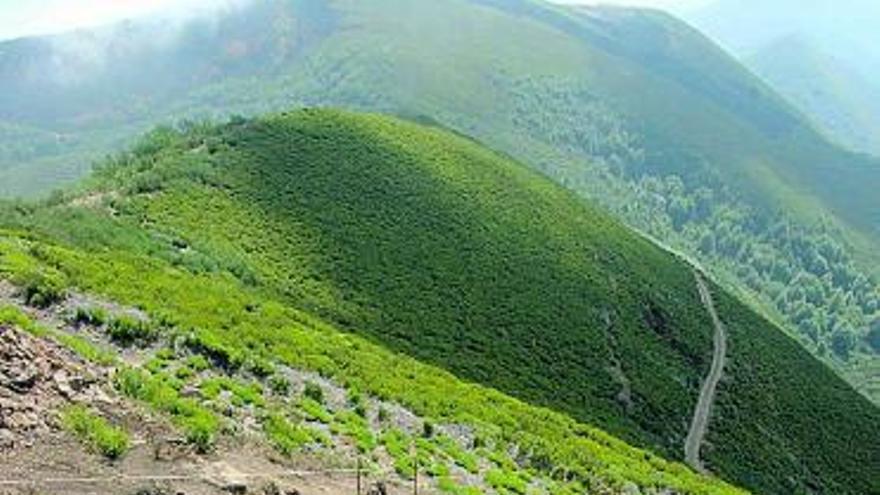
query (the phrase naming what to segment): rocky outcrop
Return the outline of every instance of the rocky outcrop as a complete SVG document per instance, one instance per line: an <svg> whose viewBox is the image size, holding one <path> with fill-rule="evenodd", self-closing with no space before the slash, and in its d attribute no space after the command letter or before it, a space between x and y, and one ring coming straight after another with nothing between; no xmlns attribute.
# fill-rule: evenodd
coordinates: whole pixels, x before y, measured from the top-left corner
<svg viewBox="0 0 880 495"><path fill-rule="evenodd" d="M72 353L46 340L35 338L21 331L8 326L0 326L0 451L29 446L41 435L56 428L55 411L59 405L71 401L85 401L92 402L108 400L98 385L102 380L103 371L83 362Z"/></svg>

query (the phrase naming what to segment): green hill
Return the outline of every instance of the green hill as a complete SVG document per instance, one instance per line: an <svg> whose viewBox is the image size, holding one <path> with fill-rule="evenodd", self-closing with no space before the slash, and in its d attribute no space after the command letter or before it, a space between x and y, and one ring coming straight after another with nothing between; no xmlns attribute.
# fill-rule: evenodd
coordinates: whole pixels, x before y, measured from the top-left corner
<svg viewBox="0 0 880 495"><path fill-rule="evenodd" d="M681 459L689 420L712 353L712 323L697 291L692 268L536 173L464 136L384 117L331 111L303 111L251 120L240 119L219 128L194 126L183 133L161 128L128 153L105 163L85 191L53 199L56 206L18 207L5 215L9 227L30 232L29 237L68 246L46 251L31 246L30 252L78 286L124 300L196 331L228 360L280 356L417 407L423 414L447 421L488 422L507 436L518 430L555 466L567 463L651 485L653 467L633 466L622 470L624 453L605 464L581 450L552 423L544 431L523 423L502 400L497 417L466 402L480 396L424 396L421 388L395 382L405 371L379 367L365 374L362 353L381 347L451 373L456 379L489 387L528 403L522 415L539 406L606 431L669 458ZM871 493L880 481L869 468L880 460L876 426L880 411L765 320L714 286L721 316L731 331L727 370L712 417L703 462L720 477L761 493ZM286 324L259 310L262 320L242 309L250 296L274 300L364 339L347 350L297 351L323 345L301 337L290 343ZM338 332L329 328L309 339L329 339ZM416 386L429 378L413 374Z"/></svg>
<svg viewBox="0 0 880 495"><path fill-rule="evenodd" d="M869 331L880 322L880 290L877 281L880 165L877 160L843 151L815 132L793 107L697 31L661 12L629 9L560 7L532 0L333 0L263 0L210 20L195 21L180 29L143 22L51 38L26 39L0 44L0 119L35 130L38 143L48 131L67 137L60 149L20 151L21 138L0 140L0 185L10 193L40 190L33 179L63 181L85 169L84 157L115 149L154 123L324 105L374 110L433 120L512 155L619 216L629 224L700 260L728 287L797 336L804 346L848 377L863 393L876 399L880 384L874 372L878 350Z"/></svg>

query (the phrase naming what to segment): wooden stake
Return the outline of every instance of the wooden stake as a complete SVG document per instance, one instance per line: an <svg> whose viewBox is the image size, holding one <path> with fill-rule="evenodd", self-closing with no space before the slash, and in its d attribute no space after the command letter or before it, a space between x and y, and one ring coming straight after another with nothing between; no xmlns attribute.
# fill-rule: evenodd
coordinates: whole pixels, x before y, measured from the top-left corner
<svg viewBox="0 0 880 495"><path fill-rule="evenodd" d="M414 442L411 449L411 453L413 460L413 494L418 495L418 459L417 452Z"/></svg>
<svg viewBox="0 0 880 495"><path fill-rule="evenodd" d="M359 455L357 458L357 470L356 468L357 474L357 495L361 495L361 459Z"/></svg>

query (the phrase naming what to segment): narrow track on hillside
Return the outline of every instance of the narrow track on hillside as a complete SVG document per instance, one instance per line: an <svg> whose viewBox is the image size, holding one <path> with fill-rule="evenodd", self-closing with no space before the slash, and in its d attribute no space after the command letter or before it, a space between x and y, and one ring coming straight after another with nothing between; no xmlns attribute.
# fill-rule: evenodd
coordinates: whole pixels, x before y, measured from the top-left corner
<svg viewBox="0 0 880 495"><path fill-rule="evenodd" d="M706 432L718 382L722 376L726 359L727 343L727 335L726 330L718 315L711 295L702 273L698 270L694 270L697 287L703 304L711 317L714 329L714 347L711 368L702 385L699 397L685 442L685 459L688 464L699 471L705 472L706 470L700 458L700 451Z"/></svg>

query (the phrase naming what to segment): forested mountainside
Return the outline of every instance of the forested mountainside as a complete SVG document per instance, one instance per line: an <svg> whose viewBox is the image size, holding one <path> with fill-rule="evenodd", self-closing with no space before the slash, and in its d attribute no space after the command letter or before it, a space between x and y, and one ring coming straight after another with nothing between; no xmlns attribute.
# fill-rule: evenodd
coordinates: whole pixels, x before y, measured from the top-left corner
<svg viewBox="0 0 880 495"><path fill-rule="evenodd" d="M880 167L877 160L843 151L816 133L800 114L743 67L687 25L659 12L608 8L565 8L528 0L373 1L264 0L235 11L180 26L129 24L56 37L18 40L0 45L0 121L6 122L0 143L0 185L10 194L40 190L85 173L90 159L126 142L154 123L183 118L198 119L303 106L330 105L383 111L434 120L523 160L576 192L593 199L635 227L702 261L728 286L797 335L802 344L844 374L853 385L877 400L880 329L877 271Z"/></svg>
<svg viewBox="0 0 880 495"><path fill-rule="evenodd" d="M581 444L579 425L594 425L658 455L681 460L687 427L713 352L713 323L688 262L659 248L541 175L459 134L385 117L326 110L307 110L214 126L195 125L180 131L159 128L129 152L105 162L87 185L40 204L5 205L2 268L38 302L51 301L68 286L134 305L165 324L162 331L196 337L197 347L227 368L272 369L263 362L280 358L397 402L441 423L468 423L497 442L514 442L528 455L521 462L536 473L558 473L563 465L583 484L594 478L619 486L627 480L645 488L671 486L688 493L706 493L722 487L608 439L603 448ZM870 467L880 459L876 426L880 411L764 318L713 284L710 290L730 336L724 375L712 410L701 462L717 476L760 493L871 493L880 481Z"/></svg>

